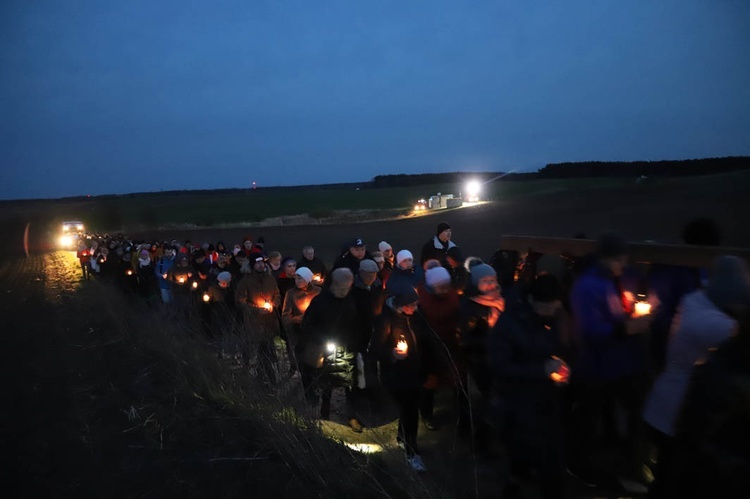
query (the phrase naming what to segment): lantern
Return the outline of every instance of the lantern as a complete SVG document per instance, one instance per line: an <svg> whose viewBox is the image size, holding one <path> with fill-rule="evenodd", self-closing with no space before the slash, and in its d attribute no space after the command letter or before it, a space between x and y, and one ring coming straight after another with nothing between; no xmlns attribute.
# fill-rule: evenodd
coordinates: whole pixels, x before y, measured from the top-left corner
<svg viewBox="0 0 750 499"><path fill-rule="evenodd" d="M556 383L567 383L569 379L570 374L570 370L567 364L561 359L553 355L552 358L561 362L559 369L549 374L550 379Z"/></svg>
<svg viewBox="0 0 750 499"><path fill-rule="evenodd" d="M408 352L408 344L403 334L400 336L396 346L396 349L397 353L402 354L407 354Z"/></svg>
<svg viewBox="0 0 750 499"><path fill-rule="evenodd" d="M650 314L651 310L651 304L646 301L637 301L634 305L634 317L638 317Z"/></svg>

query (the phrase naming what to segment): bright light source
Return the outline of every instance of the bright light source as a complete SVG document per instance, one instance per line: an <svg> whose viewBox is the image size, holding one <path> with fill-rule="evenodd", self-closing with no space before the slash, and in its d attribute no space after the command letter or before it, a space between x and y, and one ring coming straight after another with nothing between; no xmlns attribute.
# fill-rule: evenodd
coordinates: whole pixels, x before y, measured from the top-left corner
<svg viewBox="0 0 750 499"><path fill-rule="evenodd" d="M383 447L377 444L357 443L343 442L345 446L355 451L360 452L366 454L371 454L383 451Z"/></svg>
<svg viewBox="0 0 750 499"><path fill-rule="evenodd" d="M481 184L477 181L471 181L466 184L465 189L468 201L473 202L478 201L480 190L481 192Z"/></svg>
<svg viewBox="0 0 750 499"><path fill-rule="evenodd" d="M59 243L61 247L70 248L73 244L73 240L72 236L68 235L64 235L59 238Z"/></svg>
<svg viewBox="0 0 750 499"><path fill-rule="evenodd" d="M331 353L335 352L336 348L336 346L334 343L330 342L328 342L326 346L327 351Z"/></svg>

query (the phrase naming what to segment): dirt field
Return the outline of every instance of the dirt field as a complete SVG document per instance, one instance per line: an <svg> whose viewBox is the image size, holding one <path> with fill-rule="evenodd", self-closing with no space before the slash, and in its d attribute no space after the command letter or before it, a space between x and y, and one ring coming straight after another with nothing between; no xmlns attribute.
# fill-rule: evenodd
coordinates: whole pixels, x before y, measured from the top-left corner
<svg viewBox="0 0 750 499"><path fill-rule="evenodd" d="M220 230L150 232L136 235L146 238L192 240L197 242L223 240L228 244L241 241L244 235L264 236L267 250L277 249L284 255L299 256L303 244L313 244L324 261L332 263L343 242L361 236L372 250L380 240L386 239L396 250L407 248L417 254L425 242L434 235L435 228L441 220L452 224L454 241L464 249L465 254L489 258L498 247L499 237L504 234L569 237L580 231L593 238L605 230L616 230L631 241L650 240L665 243L679 243L683 226L691 219L699 216L713 218L722 230L724 246L750 247L750 228L746 221L750 211L750 171L732 174L660 180L653 183L614 188L599 188L561 191L463 208L405 220L352 224Z"/></svg>
<svg viewBox="0 0 750 499"><path fill-rule="evenodd" d="M3 367L8 390L3 439L6 461L13 464L5 472L26 484L28 495L49 496L73 491L82 477L71 476L69 463L76 461L104 468L118 463L91 463L90 428L80 426L81 410L89 393L80 391L78 367L91 361L88 347L92 332L109 327L88 306L93 287L81 286L71 253L50 251L52 243L49 235L31 229L30 258L23 257L23 223L17 222L0 228L9 249L0 257L0 276ZM252 236L265 236L267 249L297 256L304 244L313 244L326 262L332 262L343 241L362 236L372 249L383 238L397 249L410 248L417 256L422 244L433 235L436 224L444 219L454 227L454 240L468 253L488 258L496 248L501 234L518 234L566 237L581 231L592 237L606 229L616 230L632 241L651 240L670 243L679 242L681 226L695 216L709 216L720 224L725 246L750 247L750 228L745 220L750 211L750 175L745 173L699 178L668 180L625 188L554 192L506 202L498 202L401 221L294 227L267 227L252 230ZM447 497L471 497L475 485L481 487L483 497L497 493L497 462L489 461L474 466L469 449L458 446L450 430L423 434L425 460L436 471L428 481L444 489ZM134 234L143 237L158 239L239 242L249 231L237 229ZM392 418L372 415L380 434L365 432L362 442L371 437L385 442L393 432ZM334 433L343 431L335 419L328 430ZM457 483L465 484L465 493L459 493Z"/></svg>

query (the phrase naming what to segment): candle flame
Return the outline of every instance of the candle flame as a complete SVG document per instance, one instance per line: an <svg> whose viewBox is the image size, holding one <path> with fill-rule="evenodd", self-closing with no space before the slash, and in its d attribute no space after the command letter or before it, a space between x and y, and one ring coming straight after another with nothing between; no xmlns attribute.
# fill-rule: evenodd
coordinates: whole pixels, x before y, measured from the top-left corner
<svg viewBox="0 0 750 499"><path fill-rule="evenodd" d="M204 293L202 298L204 302L209 302L210 300L210 295L208 293Z"/></svg>
<svg viewBox="0 0 750 499"><path fill-rule="evenodd" d="M651 304L646 301L640 301L635 303L634 308L634 316L638 317L650 314L651 310Z"/></svg>
<svg viewBox="0 0 750 499"><path fill-rule="evenodd" d="M406 341L405 340L401 340L397 342L396 350L397 349L398 354L403 354L407 353L408 349L408 345Z"/></svg>

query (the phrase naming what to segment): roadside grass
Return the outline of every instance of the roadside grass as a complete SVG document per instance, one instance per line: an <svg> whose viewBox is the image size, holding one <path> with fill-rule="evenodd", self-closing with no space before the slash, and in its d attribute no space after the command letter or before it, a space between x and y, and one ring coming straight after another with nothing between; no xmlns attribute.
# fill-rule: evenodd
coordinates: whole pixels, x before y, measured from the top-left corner
<svg viewBox="0 0 750 499"><path fill-rule="evenodd" d="M71 391L80 421L77 426L86 429L83 439L90 462L71 463L80 475L72 489L77 493L97 497L253 497L438 497L434 491L408 470L401 459L392 467L384 455L362 455L326 437L296 390L270 395L247 369L229 366L218 357L215 341L207 340L198 321L129 299L106 284L91 281L80 291L95 334L82 334L75 358L68 359L79 366Z"/></svg>

